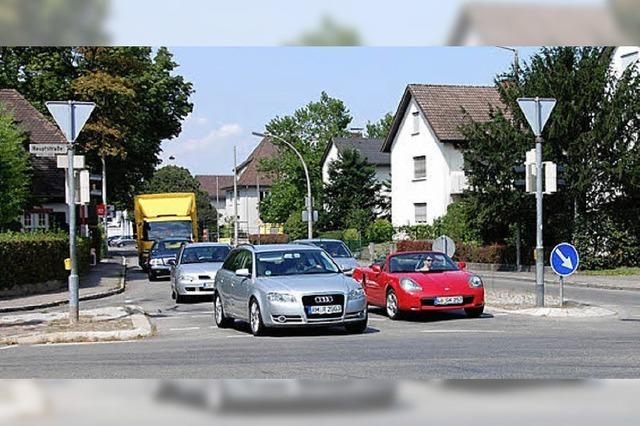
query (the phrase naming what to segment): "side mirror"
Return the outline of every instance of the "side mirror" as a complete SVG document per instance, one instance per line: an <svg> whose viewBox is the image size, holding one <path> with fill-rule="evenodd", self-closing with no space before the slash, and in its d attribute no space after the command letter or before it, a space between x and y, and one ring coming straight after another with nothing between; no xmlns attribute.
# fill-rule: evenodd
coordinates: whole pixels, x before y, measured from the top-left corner
<svg viewBox="0 0 640 426"><path fill-rule="evenodd" d="M235 271L236 276L245 277L245 278L249 278L251 275L250 271L248 269L244 268L245 269L239 269Z"/></svg>
<svg viewBox="0 0 640 426"><path fill-rule="evenodd" d="M380 265L378 264L374 264L371 269L372 269L373 272L378 274L382 272L382 269Z"/></svg>
<svg viewBox="0 0 640 426"><path fill-rule="evenodd" d="M170 259L167 261L168 265L175 266L176 264L176 260L174 259Z"/></svg>
<svg viewBox="0 0 640 426"><path fill-rule="evenodd" d="M466 268L466 263L464 262L457 262L458 266L461 270L465 270Z"/></svg>

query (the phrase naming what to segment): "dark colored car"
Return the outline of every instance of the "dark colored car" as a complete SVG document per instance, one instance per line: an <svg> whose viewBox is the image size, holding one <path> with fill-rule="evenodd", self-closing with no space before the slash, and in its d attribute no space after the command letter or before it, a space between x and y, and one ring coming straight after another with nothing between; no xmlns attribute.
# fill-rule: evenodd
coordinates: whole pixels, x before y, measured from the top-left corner
<svg viewBox="0 0 640 426"><path fill-rule="evenodd" d="M168 238L160 240L154 242L150 251L147 263L147 268L149 280L153 281L160 276L169 276L171 271L171 265L169 261L171 260L175 261L177 255L182 245L190 242L190 239L180 238Z"/></svg>

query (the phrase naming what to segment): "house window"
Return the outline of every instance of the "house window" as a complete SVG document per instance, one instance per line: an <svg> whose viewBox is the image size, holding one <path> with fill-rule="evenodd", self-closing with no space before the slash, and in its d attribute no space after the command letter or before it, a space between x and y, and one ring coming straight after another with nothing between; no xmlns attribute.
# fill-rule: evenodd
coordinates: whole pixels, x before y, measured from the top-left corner
<svg viewBox="0 0 640 426"><path fill-rule="evenodd" d="M31 213L25 213L23 216L23 228L26 230L31 230L32 228L32 217Z"/></svg>
<svg viewBox="0 0 640 426"><path fill-rule="evenodd" d="M260 202L262 202L268 194L269 193L268 190L260 190Z"/></svg>
<svg viewBox="0 0 640 426"><path fill-rule="evenodd" d="M636 51L624 55L621 57L622 65L622 70L624 71L631 65L637 62L639 53L640 52Z"/></svg>
<svg viewBox="0 0 640 426"><path fill-rule="evenodd" d="M37 228L40 229L47 229L48 227L48 215L45 213L37 213Z"/></svg>
<svg viewBox="0 0 640 426"><path fill-rule="evenodd" d="M427 223L427 204L425 203L416 203L414 204L415 214L415 222L418 223Z"/></svg>
<svg viewBox="0 0 640 426"><path fill-rule="evenodd" d="M419 111L414 111L412 112L413 130L413 135L419 134L420 126Z"/></svg>
<svg viewBox="0 0 640 426"><path fill-rule="evenodd" d="M414 179L425 179L427 175L426 172L426 156L416 156L418 157L413 157L414 165Z"/></svg>

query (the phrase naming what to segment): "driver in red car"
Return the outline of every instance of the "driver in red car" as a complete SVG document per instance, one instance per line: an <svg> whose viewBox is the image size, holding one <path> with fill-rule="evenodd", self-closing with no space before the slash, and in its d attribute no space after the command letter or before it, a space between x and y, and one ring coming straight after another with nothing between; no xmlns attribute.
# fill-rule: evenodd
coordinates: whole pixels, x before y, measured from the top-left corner
<svg viewBox="0 0 640 426"><path fill-rule="evenodd" d="M417 265L416 270L418 272L429 272L431 269L432 264L433 260L430 256L427 256L424 260Z"/></svg>

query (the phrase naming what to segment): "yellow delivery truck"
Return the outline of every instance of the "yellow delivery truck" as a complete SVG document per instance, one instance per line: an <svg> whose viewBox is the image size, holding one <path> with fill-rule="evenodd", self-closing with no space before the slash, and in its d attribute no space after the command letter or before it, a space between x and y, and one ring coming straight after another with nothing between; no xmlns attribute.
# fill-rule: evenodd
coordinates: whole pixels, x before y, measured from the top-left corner
<svg viewBox="0 0 640 426"><path fill-rule="evenodd" d="M139 265L146 271L146 262L149 252L154 241L172 237L185 237L197 242L198 232L198 227L196 207L196 198L194 193L164 193L160 194L146 194L136 196L134 200L135 206L135 223L137 238L137 245L139 261Z"/></svg>

